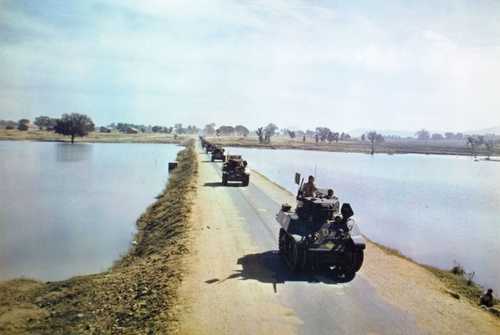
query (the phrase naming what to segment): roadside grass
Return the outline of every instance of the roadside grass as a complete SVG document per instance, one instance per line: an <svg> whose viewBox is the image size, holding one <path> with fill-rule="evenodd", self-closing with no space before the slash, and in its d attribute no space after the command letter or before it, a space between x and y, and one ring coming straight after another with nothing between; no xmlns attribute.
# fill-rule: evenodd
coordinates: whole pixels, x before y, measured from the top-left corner
<svg viewBox="0 0 500 335"><path fill-rule="evenodd" d="M160 334L172 332L176 329L176 309L177 290L183 278L183 258L189 251L188 230L193 194L196 189L196 180L198 172L197 157L194 147L194 140L190 140L185 149L177 155L178 167L172 171L167 186L157 199L137 221L138 231L135 237L136 243L130 249L128 254L114 264L108 271L96 274L74 277L67 280L45 283L29 280L14 280L0 283L0 333L5 334L27 333L46 334L107 334L111 333L128 334Z"/></svg>
<svg viewBox="0 0 500 335"><path fill-rule="evenodd" d="M365 235L366 239L386 253L386 254L402 258L423 267L437 277L445 286L449 291L445 292L456 298L464 297L467 301L476 306L478 306L480 296L484 293L485 289L473 281L473 274L467 273L461 265L457 263L449 270L445 270L435 267L417 262L411 258L402 254L401 252L396 249L388 247L368 239ZM495 305L500 304L499 300L495 299Z"/></svg>

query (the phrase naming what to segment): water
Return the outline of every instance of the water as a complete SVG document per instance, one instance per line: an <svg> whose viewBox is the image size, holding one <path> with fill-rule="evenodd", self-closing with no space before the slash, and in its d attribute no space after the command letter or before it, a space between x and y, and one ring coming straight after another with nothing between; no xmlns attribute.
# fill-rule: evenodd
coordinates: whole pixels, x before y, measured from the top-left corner
<svg viewBox="0 0 500 335"><path fill-rule="evenodd" d="M106 269L129 248L135 229L135 221L165 186L168 176L168 161L174 160L180 147L163 144L74 144L31 142L0 142L0 280L23 276L45 280L57 280L80 274L95 273Z"/></svg>
<svg viewBox="0 0 500 335"><path fill-rule="evenodd" d="M242 154L250 166L294 193L298 188L293 182L295 172L300 172L305 176L316 173L317 186L333 187L342 202L350 202L358 218L363 233L373 240L397 249L419 262L447 269L451 268L456 260L469 272L475 271L475 280L500 292L500 187L500 163L483 161L475 162L469 157L427 155L375 155L289 150L273 150L228 148L230 154Z"/></svg>

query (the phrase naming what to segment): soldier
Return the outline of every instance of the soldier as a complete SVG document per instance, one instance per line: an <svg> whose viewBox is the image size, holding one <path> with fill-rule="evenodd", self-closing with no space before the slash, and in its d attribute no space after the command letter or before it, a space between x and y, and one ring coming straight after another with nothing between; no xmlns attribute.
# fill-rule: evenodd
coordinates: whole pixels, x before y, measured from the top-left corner
<svg viewBox="0 0 500 335"><path fill-rule="evenodd" d="M326 197L326 199L333 199L334 197L334 193L333 189L328 189Z"/></svg>
<svg viewBox="0 0 500 335"><path fill-rule="evenodd" d="M308 178L308 182L303 185L303 196L306 197L313 197L315 193L317 190L316 186L314 184L314 178L313 176L309 176Z"/></svg>
<svg viewBox="0 0 500 335"><path fill-rule="evenodd" d="M484 295L481 296L479 304L488 307L492 307L493 305L494 300L493 295L493 291L490 287Z"/></svg>

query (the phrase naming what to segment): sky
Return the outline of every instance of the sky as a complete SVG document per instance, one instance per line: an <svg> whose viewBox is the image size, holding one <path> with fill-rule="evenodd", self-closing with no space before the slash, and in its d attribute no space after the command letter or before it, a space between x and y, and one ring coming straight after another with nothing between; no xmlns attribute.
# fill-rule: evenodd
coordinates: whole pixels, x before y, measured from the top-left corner
<svg viewBox="0 0 500 335"><path fill-rule="evenodd" d="M230 125L243 124L253 128L273 122L281 128L314 128L322 125L341 131L360 128L414 130L422 128L458 131L500 126L500 1L464 0L411 1L407 0L369 1L283 0L80 0L48 0L42 1L0 0L0 119L33 118L40 115L58 116L74 112L87 114L99 125L115 122L168 125L179 123L202 126L211 122Z"/></svg>

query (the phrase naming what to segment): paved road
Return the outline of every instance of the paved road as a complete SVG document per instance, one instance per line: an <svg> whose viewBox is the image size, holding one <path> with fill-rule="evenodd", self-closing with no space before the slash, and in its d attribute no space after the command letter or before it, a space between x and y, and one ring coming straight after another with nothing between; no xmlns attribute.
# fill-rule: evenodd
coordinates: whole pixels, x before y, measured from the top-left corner
<svg viewBox="0 0 500 335"><path fill-rule="evenodd" d="M204 187L217 188L217 192L224 192L236 207L244 229L257 246L258 252L250 254L240 255L237 261L242 270L232 276L244 280L254 280L266 285L280 304L292 310L301 321L298 331L304 334L419 334L424 332L417 327L414 317L382 300L375 290L363 276L363 270L351 281L347 283L328 275L312 274L291 274L280 259L276 249L279 227L274 217L282 202L288 201L290 197L280 196L280 192L269 192L270 188L278 188L260 176L253 174L249 187L225 186L220 185L221 163L208 163L208 156L202 155L202 168L211 170L204 174L206 180L202 181Z"/></svg>

